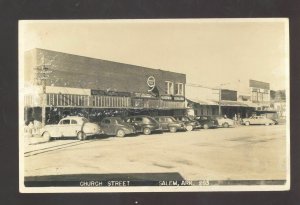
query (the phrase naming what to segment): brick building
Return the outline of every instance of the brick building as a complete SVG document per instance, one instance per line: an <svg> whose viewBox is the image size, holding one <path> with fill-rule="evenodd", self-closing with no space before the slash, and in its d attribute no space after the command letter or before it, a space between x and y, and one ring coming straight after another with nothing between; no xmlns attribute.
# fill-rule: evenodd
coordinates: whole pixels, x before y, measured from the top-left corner
<svg viewBox="0 0 300 205"><path fill-rule="evenodd" d="M93 120L99 120L105 116L124 116L138 114L160 115L182 113L185 111L185 91L186 75L184 74L132 65L86 57L41 49L33 49L25 53L24 77L25 85L24 97L25 111L25 121L34 119L41 120L41 109L42 97L45 96L47 123L53 123L57 121L62 117L66 115L83 115ZM42 84L45 83L44 90Z"/></svg>

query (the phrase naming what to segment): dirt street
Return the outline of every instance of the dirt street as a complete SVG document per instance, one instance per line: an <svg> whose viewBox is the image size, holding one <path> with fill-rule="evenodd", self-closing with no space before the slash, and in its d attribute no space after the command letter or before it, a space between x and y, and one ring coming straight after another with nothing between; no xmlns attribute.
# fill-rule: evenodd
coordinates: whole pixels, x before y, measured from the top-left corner
<svg viewBox="0 0 300 205"><path fill-rule="evenodd" d="M58 140L36 145L31 145L26 148L24 160L25 170L25 176L59 175L64 174L106 174L129 173L177 173L187 180L197 180L201 179L216 180L226 180L230 179L239 180L254 180L285 179L286 175L286 142L285 125L277 125L275 126L242 126L235 128L222 128L207 130L198 130L190 132L183 132L133 136L122 138L118 138L114 137L94 139L86 141L68 140Z"/></svg>

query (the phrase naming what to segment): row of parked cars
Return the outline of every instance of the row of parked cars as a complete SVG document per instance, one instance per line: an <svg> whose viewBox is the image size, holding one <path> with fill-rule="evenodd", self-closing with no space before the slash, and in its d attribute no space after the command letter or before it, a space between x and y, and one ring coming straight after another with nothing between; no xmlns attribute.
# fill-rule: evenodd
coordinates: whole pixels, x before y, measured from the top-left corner
<svg viewBox="0 0 300 205"><path fill-rule="evenodd" d="M48 140L52 138L67 137L76 137L80 140L84 140L88 138L88 136L100 134L111 135L119 137L123 137L126 135L136 133L142 133L146 135L156 132L168 131L173 133L179 131L191 131L195 129L204 128L204 129L215 128L219 126L227 127L235 125L232 120L223 118L222 117L213 119L208 116L203 116L192 119L186 116L158 116L152 117L144 115L137 116L132 116L123 118L119 117L106 117L99 123L95 123L89 122L86 118L78 116L69 116L60 120L58 124L52 125L46 125L40 132L42 136Z"/></svg>
<svg viewBox="0 0 300 205"><path fill-rule="evenodd" d="M220 127L228 128L235 125L234 121L228 118L222 117L199 116L192 119L186 116L158 116L152 117L144 115L137 116L132 116L123 118L119 117L106 117L99 123L95 123L89 122L86 118L78 116L69 116L60 120L58 124L52 125L46 125L41 131L41 135L48 140L52 138L67 137L76 137L80 140L84 140L88 138L88 136L100 134L111 135L122 137L129 134L140 133L147 135L157 131L168 131L173 133L179 131L190 131L201 128L206 129ZM258 124L270 125L277 124L275 120L272 120L262 116L252 116L252 117L244 119L240 122L245 125Z"/></svg>

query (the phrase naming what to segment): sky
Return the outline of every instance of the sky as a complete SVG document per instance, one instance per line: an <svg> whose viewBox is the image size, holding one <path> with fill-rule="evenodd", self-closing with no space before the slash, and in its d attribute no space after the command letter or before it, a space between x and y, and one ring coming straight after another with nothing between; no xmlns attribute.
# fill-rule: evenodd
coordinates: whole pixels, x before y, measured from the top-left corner
<svg viewBox="0 0 300 205"><path fill-rule="evenodd" d="M208 20L200 19L171 20L76 20L60 21L56 20L40 21L20 21L19 42L20 53L35 48L40 48L95 58L159 69L187 74L187 83L215 87L221 84L233 87L238 83L248 84L250 78L256 80L270 83L270 88L276 90L285 89L288 79L288 61L289 57L288 48L288 32L287 27L288 21L284 19L212 19Z"/></svg>

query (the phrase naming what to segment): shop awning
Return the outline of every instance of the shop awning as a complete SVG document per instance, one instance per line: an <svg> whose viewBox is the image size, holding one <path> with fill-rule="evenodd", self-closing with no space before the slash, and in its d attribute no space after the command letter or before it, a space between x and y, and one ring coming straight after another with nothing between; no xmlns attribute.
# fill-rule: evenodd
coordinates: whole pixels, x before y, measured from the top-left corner
<svg viewBox="0 0 300 205"><path fill-rule="evenodd" d="M190 99L191 98L187 99L189 101L200 104L201 105L219 105L219 104L211 100L198 99L194 98Z"/></svg>
<svg viewBox="0 0 300 205"><path fill-rule="evenodd" d="M251 102L247 102L231 101L226 101L222 100L221 102L221 106L226 107L257 107L257 105ZM217 106L219 105L219 101L211 100L198 99L192 98L187 99L187 100L200 105L212 105Z"/></svg>
<svg viewBox="0 0 300 205"><path fill-rule="evenodd" d="M241 102L235 101L223 101L225 100L221 101L221 106L225 106L240 107L249 107L249 106Z"/></svg>

